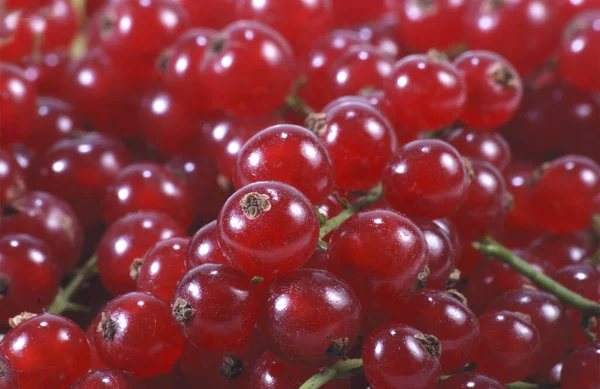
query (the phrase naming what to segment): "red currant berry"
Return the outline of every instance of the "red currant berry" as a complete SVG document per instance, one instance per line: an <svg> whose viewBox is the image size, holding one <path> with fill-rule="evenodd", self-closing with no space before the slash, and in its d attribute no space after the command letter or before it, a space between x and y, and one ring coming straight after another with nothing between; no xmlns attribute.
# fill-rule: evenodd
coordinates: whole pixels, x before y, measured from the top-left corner
<svg viewBox="0 0 600 389"><path fill-rule="evenodd" d="M565 79L578 88L589 91L600 91L600 66L597 59L600 54L600 10L594 11L585 13L572 20L563 33L558 56L559 71Z"/></svg>
<svg viewBox="0 0 600 389"><path fill-rule="evenodd" d="M4 130L2 134L2 147L15 143L23 141L28 137L32 130L32 123L35 116L36 100L36 92L35 85L27 80L23 71L15 65L0 63L0 104L2 108L0 116L0 121Z"/></svg>
<svg viewBox="0 0 600 389"><path fill-rule="evenodd" d="M173 294L171 305L173 317L179 324L183 333L190 343L198 347L209 349L223 349L233 346L250 334L258 316L259 301L253 285L249 278L244 273L227 265L219 264L204 264L193 269L186 274L178 284Z"/></svg>
<svg viewBox="0 0 600 389"><path fill-rule="evenodd" d="M383 16L391 11L392 7L390 2L385 0L374 0L370 2L368 7L364 7L362 0L331 0L333 7L334 23L336 27L345 27L355 25L373 20L379 19Z"/></svg>
<svg viewBox="0 0 600 389"><path fill-rule="evenodd" d="M427 264L428 248L424 235L411 220L397 213L385 210L375 210L356 214L344 222L332 235L328 249L329 259L329 270L346 281L353 287L365 308L374 311L389 311L390 301L396 301L399 297L412 291L419 282L418 277Z"/></svg>
<svg viewBox="0 0 600 389"><path fill-rule="evenodd" d="M4 356L0 354L0 387L7 389L14 389L18 388L17 377L16 373L12 365L8 359Z"/></svg>
<svg viewBox="0 0 600 389"><path fill-rule="evenodd" d="M0 149L0 207L3 207L15 199L27 192L27 172L20 166L18 161L12 153L8 150Z"/></svg>
<svg viewBox="0 0 600 389"><path fill-rule="evenodd" d="M292 186L301 191L313 204L320 204L333 191L334 171L326 148L314 134L304 128L293 125L277 125L266 129L253 136L241 149L234 169L233 182L236 187L240 188L251 183L261 181L279 181Z"/></svg>
<svg viewBox="0 0 600 389"><path fill-rule="evenodd" d="M259 182L245 186L230 197L221 210L217 223L220 247L232 263L250 276L260 276L269 278L291 272L306 262L316 247L319 236L319 224L315 210L307 198L294 188L286 184L275 182Z"/></svg>
<svg viewBox="0 0 600 389"><path fill-rule="evenodd" d="M466 305L466 299L456 291L446 292L427 289L421 289L407 296L398 304L394 305L390 320L399 322L420 330L437 338L443 351L439 360L441 373L447 374L459 369L471 361L477 349L479 338L479 326L476 316Z"/></svg>
<svg viewBox="0 0 600 389"><path fill-rule="evenodd" d="M80 28L79 15L69 0L53 0L36 11L36 16L43 19L43 30L39 32L43 36L39 49L45 52L58 51L58 50L68 48L72 41L75 37Z"/></svg>
<svg viewBox="0 0 600 389"><path fill-rule="evenodd" d="M545 263L554 271L559 270L567 266L581 263L593 254L593 246L580 236L573 234L555 234L547 233L541 235L528 246L527 251L538 258L543 258Z"/></svg>
<svg viewBox="0 0 600 389"><path fill-rule="evenodd" d="M88 371L90 362L90 348L84 333L75 323L65 317L48 314L41 314L22 322L5 336L0 345L0 351L11 363L14 368L20 389L34 389L43 388L68 389L75 380Z"/></svg>
<svg viewBox="0 0 600 389"><path fill-rule="evenodd" d="M130 374L123 371L115 370L101 370L97 371L92 371L79 378L69 389L142 389L142 383Z"/></svg>
<svg viewBox="0 0 600 389"><path fill-rule="evenodd" d="M465 79L467 91L467 98L463 113L460 116L460 120L475 130L490 131L512 118L518 109L521 100L523 88L519 75L509 62L502 57L494 53L486 51L467 51L455 59L454 63L461 75Z"/></svg>
<svg viewBox="0 0 600 389"><path fill-rule="evenodd" d="M481 333L479 347L474 360L477 365L477 371L490 376L502 383L506 383L521 380L534 373L538 368L541 358L541 343L538 329L524 315L508 311L491 311L479 317L480 333Z"/></svg>
<svg viewBox="0 0 600 389"><path fill-rule="evenodd" d="M190 238L183 238L175 237L156 243L153 247L148 250L141 263L133 268L137 282L137 290L149 293L167 303L170 303L174 291L179 281L186 272L184 260L187 249L190 242Z"/></svg>
<svg viewBox="0 0 600 389"><path fill-rule="evenodd" d="M589 158L573 155L568 155L555 160L541 167L539 177L534 183L535 187L532 199L532 209L538 223L550 231L565 233L577 232L590 226L592 216L594 212L594 201L600 194L600 166Z"/></svg>
<svg viewBox="0 0 600 389"><path fill-rule="evenodd" d="M295 73L295 65L294 56L288 43L278 32L260 23L248 21L238 21L228 26L210 40L209 45L202 62L202 70L207 81L208 90L215 107L236 115L251 116L265 115L277 109L284 101L292 86Z"/></svg>
<svg viewBox="0 0 600 389"><path fill-rule="evenodd" d="M362 40L369 43L391 58L396 59L403 57L409 53L400 41L398 30L399 21L394 15L390 14L379 20L361 24L353 27L359 34Z"/></svg>
<svg viewBox="0 0 600 389"><path fill-rule="evenodd" d="M518 312L527 315L531 322L537 329L540 335L541 347L541 361L536 373L541 374L548 370L558 362L562 360L569 350L570 346L570 323L565 309L561 302L553 295L541 291L526 289L517 289L505 293L492 302L488 309L493 310L504 310Z"/></svg>
<svg viewBox="0 0 600 389"><path fill-rule="evenodd" d="M52 96L62 98L67 97L66 89L67 81L66 76L68 65L72 62L68 53L61 52L51 53L42 54L41 58L35 56L24 61L25 70L25 74L28 79L35 84L39 95L44 96Z"/></svg>
<svg viewBox="0 0 600 389"><path fill-rule="evenodd" d="M532 210L531 199L533 195L533 189L530 184L532 175L535 169L533 165L519 162L519 163L510 165L504 173L504 177L507 188L512 197L512 209L506 214L506 229L516 229L535 233L540 232L540 227L535 220ZM541 258L545 258L542 254Z"/></svg>
<svg viewBox="0 0 600 389"><path fill-rule="evenodd" d="M458 249L449 234L440 226L433 221L422 218L417 218L413 220L423 233L428 249L428 266L430 274L427 280L427 287L431 289L444 289L448 281L450 275L454 268L455 259L458 254Z"/></svg>
<svg viewBox="0 0 600 389"><path fill-rule="evenodd" d="M322 249L317 248L309 259L301 268L316 269L323 270L327 270L329 259L328 252Z"/></svg>
<svg viewBox="0 0 600 389"><path fill-rule="evenodd" d="M435 389L503 389L506 387L493 379L481 374L465 372L453 375L442 381L438 385Z"/></svg>
<svg viewBox="0 0 600 389"><path fill-rule="evenodd" d="M393 129L389 122L375 109L368 104L360 101L347 101L339 99L325 107L324 113L311 115L307 120L309 129L319 135L330 155L335 171L335 187L344 190L368 190L376 185L386 164L396 147L396 141Z"/></svg>
<svg viewBox="0 0 600 389"><path fill-rule="evenodd" d="M97 251L98 257L98 270L103 283L110 292L117 295L133 291L136 286L136 281L131 277L132 267L138 264L138 260L143 258L149 248L153 247L157 242L175 237L186 236L185 230L171 218L167 215L156 212L139 212L127 215L113 223L106 231L99 242Z"/></svg>
<svg viewBox="0 0 600 389"><path fill-rule="evenodd" d="M218 244L218 236L217 221L215 220L205 225L196 232L192 238L187 250L185 257L185 266L188 271L200 265L208 263L217 264L230 264Z"/></svg>
<svg viewBox="0 0 600 389"><path fill-rule="evenodd" d="M96 350L94 338L94 334L96 331L101 318L100 316L96 316L90 323L87 328L85 333L87 339L90 346L90 351L91 355L90 360L90 370L92 371L103 370L107 369L106 365L101 360Z"/></svg>
<svg viewBox="0 0 600 389"><path fill-rule="evenodd" d="M94 341L99 355L108 367L126 371L139 378L152 377L169 372L182 353L185 341L171 317L168 304L148 294L136 292L132 292L115 298L104 307L100 314L101 319L94 334Z"/></svg>
<svg viewBox="0 0 600 389"><path fill-rule="evenodd" d="M56 264L50 248L46 243L32 236L21 234L8 234L3 231L3 235L0 239L0 301L0 323L6 323L8 319L24 311L33 312L39 312L52 302L58 291L60 280L60 270Z"/></svg>
<svg viewBox="0 0 600 389"><path fill-rule="evenodd" d="M393 111L391 119L394 123L413 131L432 129L440 129L450 125L459 118L464 109L467 97L467 90L463 79L456 68L450 64L444 54L433 51L426 55L411 55L403 58L395 64L394 69L389 81L385 83L385 94L391 105L395 107L403 107Z"/></svg>
<svg viewBox="0 0 600 389"><path fill-rule="evenodd" d="M419 140L407 144L400 148L390 160L382 176L383 192L388 204L396 210L411 216L419 216L433 219L445 217L454 213L462 204L466 198L469 185L469 172L459 153L450 145L438 140Z"/></svg>
<svg viewBox="0 0 600 389"><path fill-rule="evenodd" d="M565 389L579 389L590 388L594 389L600 387L600 378L597 373L597 366L600 365L600 343L595 343L589 344L576 349L567 357L564 363L560 378L561 387Z"/></svg>
<svg viewBox="0 0 600 389"><path fill-rule="evenodd" d="M130 156L125 147L119 142L97 133L89 133L73 139L65 139L52 146L40 159L37 165L36 188L54 195L68 202L74 209L84 226L93 226L101 220L101 206L106 188L111 184L119 171L129 163Z"/></svg>
<svg viewBox="0 0 600 389"><path fill-rule="evenodd" d="M394 389L398 388L413 389L434 389L440 375L440 364L438 360L441 350L439 341L433 336L424 334L413 328L402 324L389 323L377 328L365 339L362 352L363 366L366 377L373 386L379 389Z"/></svg>
<svg viewBox="0 0 600 389"><path fill-rule="evenodd" d="M14 233L26 233L42 240L49 245L52 250L54 260L63 273L69 272L74 266L81 253L83 246L83 227L71 207L61 200L47 193L41 192L30 192L8 203L4 210L5 214L0 220L0 228L3 234Z"/></svg>
<svg viewBox="0 0 600 389"><path fill-rule="evenodd" d="M43 22L26 10L20 9L6 12L5 4L3 2L3 11L0 15L0 36L2 40L0 42L0 60L8 62L11 61L16 61L28 55L33 51L38 34L40 34L40 27L43 28Z"/></svg>
<svg viewBox="0 0 600 389"><path fill-rule="evenodd" d="M359 334L361 323L361 304L350 286L332 274L322 270L310 269L301 269L276 280L269 288L266 301L261 312L260 326L265 335L269 350L285 362L325 363L331 359L342 357L352 348Z"/></svg>
<svg viewBox="0 0 600 389"><path fill-rule="evenodd" d="M511 161L511 150L509 145L505 139L500 135L496 133L484 133L467 128L463 129L458 129L453 132L444 140L456 148L461 155L471 160L488 162L502 172L508 167Z"/></svg>
<svg viewBox="0 0 600 389"><path fill-rule="evenodd" d="M556 5L558 12L561 26L565 26L570 20L574 16L585 11L600 8L600 0L557 0Z"/></svg>
<svg viewBox="0 0 600 389"><path fill-rule="evenodd" d="M62 139L68 136L83 126L77 115L73 107L68 103L56 98L50 97L39 97L37 100L37 109L35 117L32 124L32 132L26 142L27 146L37 153L41 154L52 145Z"/></svg>
<svg viewBox="0 0 600 389"><path fill-rule="evenodd" d="M442 50L449 49L463 40L463 33L462 24L467 1L461 0L457 1L449 0L428 1L412 0L399 2L396 12L398 19L398 26L400 34L404 43L415 51L424 52L434 48Z"/></svg>

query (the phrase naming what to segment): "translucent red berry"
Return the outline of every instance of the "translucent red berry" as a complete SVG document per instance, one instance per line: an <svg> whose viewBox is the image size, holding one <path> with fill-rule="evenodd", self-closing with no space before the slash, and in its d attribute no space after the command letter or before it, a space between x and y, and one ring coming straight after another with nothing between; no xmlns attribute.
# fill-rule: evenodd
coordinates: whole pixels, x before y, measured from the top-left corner
<svg viewBox="0 0 600 389"><path fill-rule="evenodd" d="M185 267L190 270L200 265L208 263L219 264L230 264L218 244L218 236L217 221L215 220L205 225L196 232L192 238L188 247L185 257Z"/></svg>
<svg viewBox="0 0 600 389"><path fill-rule="evenodd" d="M464 372L462 373L454 374L439 383L436 389L504 389L505 386L491 378L479 373L472 373Z"/></svg>
<svg viewBox="0 0 600 389"><path fill-rule="evenodd" d="M72 134L77 130L82 129L82 124L73 106L65 101L51 97L39 97L37 100L37 109L35 117L32 124L32 131L26 142L27 146L34 150L36 153L41 154L52 145L58 141Z"/></svg>
<svg viewBox="0 0 600 389"><path fill-rule="evenodd" d="M459 248L453 240L448 232L435 222L424 218L417 218L412 219L422 232L426 241L428 252L428 266L430 273L427 282L427 287L431 289L444 289L449 279L450 275L455 268L455 260L459 253Z"/></svg>
<svg viewBox="0 0 600 389"><path fill-rule="evenodd" d="M27 172L20 166L18 161L12 153L8 150L0 149L0 206L4 207L4 206L25 193L27 189Z"/></svg>
<svg viewBox="0 0 600 389"><path fill-rule="evenodd" d="M118 370L99 370L95 371L92 371L79 378L69 389L142 389L142 383L137 379L128 373Z"/></svg>
<svg viewBox="0 0 600 389"><path fill-rule="evenodd" d="M511 161L511 150L509 144L500 134L494 133L484 133L468 128L462 128L454 131L444 140L451 144L463 156L472 160L488 162L496 167L499 171L503 172L509 165Z"/></svg>
<svg viewBox="0 0 600 389"><path fill-rule="evenodd" d="M17 66L5 63L0 63L0 103L2 106L0 121L4 130L2 136L2 146L23 141L28 137L32 130L32 123L35 115L36 103L36 94L35 85L28 81L23 71Z"/></svg>
<svg viewBox="0 0 600 389"><path fill-rule="evenodd" d="M574 389L595 388L600 386L600 378L597 373L596 368L600 363L600 344L596 342L581 347L574 350L565 360L561 374L561 387L567 389Z"/></svg>
<svg viewBox="0 0 600 389"><path fill-rule="evenodd" d="M0 354L0 387L10 389L18 388L17 383L16 373L12 365L8 359L4 356Z"/></svg>

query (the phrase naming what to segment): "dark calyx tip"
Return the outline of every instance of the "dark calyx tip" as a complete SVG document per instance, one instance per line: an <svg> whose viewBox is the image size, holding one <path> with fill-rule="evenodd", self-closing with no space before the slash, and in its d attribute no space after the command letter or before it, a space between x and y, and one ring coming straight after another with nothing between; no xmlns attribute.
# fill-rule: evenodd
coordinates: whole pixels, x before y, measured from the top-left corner
<svg viewBox="0 0 600 389"><path fill-rule="evenodd" d="M233 380L240 377L244 370L244 366L242 360L233 356L225 356L220 368L220 374L225 377L229 380Z"/></svg>
<svg viewBox="0 0 600 389"><path fill-rule="evenodd" d="M182 324L187 323L195 312L195 311L191 306L189 302L181 298L177 298L173 305L172 313L176 321Z"/></svg>
<svg viewBox="0 0 600 389"><path fill-rule="evenodd" d="M422 289L426 287L430 274L430 270L428 266L426 265L417 276L414 289L416 290L418 289Z"/></svg>
<svg viewBox="0 0 600 389"><path fill-rule="evenodd" d="M270 199L268 195L255 192L250 192L243 196L239 204L243 211L247 219L252 220L257 218L264 212L268 212L271 208L271 204L269 200Z"/></svg>
<svg viewBox="0 0 600 389"><path fill-rule="evenodd" d="M421 334L413 335L424 347L430 355L434 357L439 359L441 355L442 347L440 342L436 336L419 333Z"/></svg>
<svg viewBox="0 0 600 389"><path fill-rule="evenodd" d="M327 115L324 113L313 113L308 115L305 121L306 126L308 130L312 132L318 136L322 136L326 131L328 123L327 122Z"/></svg>
<svg viewBox="0 0 600 389"><path fill-rule="evenodd" d="M345 357L346 355L349 339L347 338L338 338L340 339L333 340L329 346L325 351L326 356L330 358L336 358Z"/></svg>
<svg viewBox="0 0 600 389"><path fill-rule="evenodd" d="M102 333L104 340L108 341L112 341L116 335L117 325L116 321L109 317L106 313L102 312L101 316L101 320L97 327L98 332Z"/></svg>

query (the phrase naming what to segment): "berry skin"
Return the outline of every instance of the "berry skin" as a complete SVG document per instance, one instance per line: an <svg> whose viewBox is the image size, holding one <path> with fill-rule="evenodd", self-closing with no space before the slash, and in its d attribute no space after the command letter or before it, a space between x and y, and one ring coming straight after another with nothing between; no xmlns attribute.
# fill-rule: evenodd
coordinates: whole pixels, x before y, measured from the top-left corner
<svg viewBox="0 0 600 389"><path fill-rule="evenodd" d="M380 389L434 389L440 375L440 365L438 360L440 353L439 343L435 337L423 334L414 328L401 324L388 323L375 329L364 341L362 353L364 371L367 378L374 387Z"/></svg>
<svg viewBox="0 0 600 389"><path fill-rule="evenodd" d="M195 346L206 349L225 349L234 345L250 334L258 316L259 302L257 295L251 281L244 273L227 265L217 264L204 264L193 269L186 274L178 284L173 294L171 303L172 315L174 319L180 326L181 330L189 342Z"/></svg>
<svg viewBox="0 0 600 389"><path fill-rule="evenodd" d="M299 58L303 57L311 49L313 42L333 29L333 11L330 0L318 0L314 1L294 0L283 2L276 0L269 0L259 3L252 0L238 0L236 3L235 20L253 20L267 25L280 33L290 44Z"/></svg>
<svg viewBox="0 0 600 389"><path fill-rule="evenodd" d="M437 389L503 389L506 387L491 378L481 374L462 372L464 373L455 374L440 382L436 388Z"/></svg>
<svg viewBox="0 0 600 389"><path fill-rule="evenodd" d="M171 303L171 298L178 282L186 272L184 261L185 255L191 238L182 238L176 237L158 242L146 253L137 273L137 290L149 293L167 303Z"/></svg>
<svg viewBox="0 0 600 389"><path fill-rule="evenodd" d="M304 362L319 364L325 364L333 359L345 356L346 352L352 348L359 334L361 323L361 304L350 286L329 272L313 269L301 269L276 280L270 287L260 317L260 327L265 336L269 350L282 361L293 364Z"/></svg>
<svg viewBox="0 0 600 389"><path fill-rule="evenodd" d="M0 351L11 363L16 373L19 389L36 389L43 388L68 389L75 380L88 371L90 362L90 347L82 330L73 322L65 317L48 314L41 314L24 321L6 335L0 345Z"/></svg>
<svg viewBox="0 0 600 389"><path fill-rule="evenodd" d="M333 190L334 172L332 164L326 149L317 136L306 129L295 125L277 125L266 129L253 136L241 149L234 169L233 182L236 187L240 188L251 183L261 181L279 181L292 186L301 191L313 204L321 204Z"/></svg>
<svg viewBox="0 0 600 389"><path fill-rule="evenodd" d="M141 382L130 374L123 371L115 370L101 370L97 371L92 371L79 378L69 389L143 389Z"/></svg>
<svg viewBox="0 0 600 389"><path fill-rule="evenodd" d="M172 0L181 6L189 15L191 21L191 25L195 27L204 27L218 29L222 28L229 23L233 22L233 18L235 9L236 0L226 0L215 2L212 0Z"/></svg>
<svg viewBox="0 0 600 389"><path fill-rule="evenodd" d="M155 212L138 212L127 215L113 223L102 236L97 248L99 274L103 284L114 296L135 290L136 282L131 276L132 268L136 259L142 259L148 250L160 241L176 237L186 236L185 230L171 218L167 215Z"/></svg>
<svg viewBox="0 0 600 389"><path fill-rule="evenodd" d="M110 368L127 371L137 378L152 377L169 372L183 351L185 341L171 317L168 304L148 294L135 292L125 294L114 299L103 308L100 314L101 319L94 333L94 340L97 351L102 360Z"/></svg>
<svg viewBox="0 0 600 389"><path fill-rule="evenodd" d="M462 24L467 2L463 0L458 1L448 0L427 1L409 0L400 3L396 10L396 14L398 18L398 29L403 42L417 52L425 52L434 48L441 50L448 49L462 41L463 37Z"/></svg>
<svg viewBox="0 0 600 389"><path fill-rule="evenodd" d="M3 207L17 198L26 193L27 187L27 172L20 166L18 161L10 151L4 149L0 149L0 206Z"/></svg>
<svg viewBox="0 0 600 389"><path fill-rule="evenodd" d="M488 310L504 310L522 313L528 316L531 322L537 329L540 335L541 347L541 362L535 374L541 374L548 370L558 362L562 360L569 350L570 346L570 323L565 308L557 298L550 294L541 291L525 289L508 291L499 297L490 304Z"/></svg>
<svg viewBox="0 0 600 389"><path fill-rule="evenodd" d="M33 312L39 312L51 304L58 291L60 279L60 270L56 264L50 248L47 244L35 237L23 234L9 234L2 231L3 235L0 239L0 301L0 322L6 324L8 319L24 311Z"/></svg>
<svg viewBox="0 0 600 389"><path fill-rule="evenodd" d="M68 48L80 29L79 16L77 12L70 1L66 0L51 0L44 3L42 7L38 9L33 17L43 19L43 30L38 33L43 37L39 49L44 52L60 51Z"/></svg>
<svg viewBox="0 0 600 389"><path fill-rule="evenodd" d="M368 7L364 7L362 0L332 0L334 20L335 27L344 27L351 26L370 21L371 20L377 20L391 11L391 3L385 0L374 0L370 2Z"/></svg>
<svg viewBox="0 0 600 389"><path fill-rule="evenodd" d="M510 147L506 140L500 135L496 133L484 133L467 128L454 130L445 140L455 148L463 156L475 161L479 161L488 162L497 168L499 171L504 172L511 162L511 152Z"/></svg>
<svg viewBox="0 0 600 389"><path fill-rule="evenodd" d="M238 21L229 25L210 40L208 49L204 55L202 70L206 76L208 92L216 108L223 110L234 115L247 116L259 116L271 113L283 103L292 86L295 75L295 62L293 53L287 41L276 31L260 23L248 21Z"/></svg>
<svg viewBox="0 0 600 389"><path fill-rule="evenodd" d="M111 185L107 188L103 203L103 220L110 225L127 214L139 211L155 211L164 213L170 216L185 228L190 225L194 217L195 206L192 194L187 186L166 168L158 164L150 163L136 163L126 167L117 174Z"/></svg>
<svg viewBox="0 0 600 389"><path fill-rule="evenodd" d="M467 90L467 99L464 110L460 116L460 120L475 130L486 131L491 131L496 127L505 123L514 116L519 106L522 97L523 87L519 75L509 62L499 55L488 51L467 51L454 60L454 64L465 81Z"/></svg>
<svg viewBox="0 0 600 389"><path fill-rule="evenodd" d="M417 140L409 143L400 148L390 160L382 175L383 192L388 204L396 210L411 216L427 217L431 219L442 218L450 215L457 211L466 198L469 185L469 172L459 153L450 144L437 140Z"/></svg>
<svg viewBox="0 0 600 389"><path fill-rule="evenodd" d="M385 84L385 94L392 106L401 108L393 110L391 119L396 125L400 125L410 131L436 130L450 125L457 120L464 108L467 96L467 90L463 79L456 68L441 53L431 52L427 55L410 55L403 58L395 64L394 69L389 79Z"/></svg>
<svg viewBox="0 0 600 389"><path fill-rule="evenodd" d="M217 224L219 239L219 245L232 264L251 276L261 276L268 279L291 272L306 262L316 247L319 235L319 224L316 213L310 201L295 188L279 182L258 182L246 186L234 193L227 201L220 212Z"/></svg>
<svg viewBox="0 0 600 389"><path fill-rule="evenodd" d="M600 364L600 343L596 342L581 347L574 350L566 359L563 366L561 374L561 387L565 389L583 389L587 388L596 389L600 387L600 378L597 373L597 368Z"/></svg>
<svg viewBox="0 0 600 389"><path fill-rule="evenodd" d="M396 141L393 129L389 122L376 110L367 103L353 100L348 101L343 98L334 101L324 108L323 114L316 114L308 117L309 129L317 134L323 142L329 154L335 170L335 187L344 190L369 190L379 182L384 167L396 148Z"/></svg>
<svg viewBox="0 0 600 389"><path fill-rule="evenodd" d="M594 212L594 201L600 194L600 166L589 158L573 155L567 155L542 166L539 177L534 184L534 191L532 199L532 208L537 222L550 231L562 233L570 233L582 230L590 226L592 216Z"/></svg>
<svg viewBox="0 0 600 389"><path fill-rule="evenodd" d="M480 334L477 318L473 312L468 308L466 304L460 301L461 295L454 294L455 291L450 293L428 289L420 289L402 299L400 303L395 305L390 320L416 328L436 337L439 341L443 351L439 360L441 374L447 374L459 369L471 361L477 349Z"/></svg>
<svg viewBox="0 0 600 389"><path fill-rule="evenodd" d="M518 313L507 311L491 311L479 317L479 321L481 337L478 350L473 361L477 364L477 371L490 376L502 383L507 383L521 380L534 373L538 367L541 359L541 344L538 329L526 317Z"/></svg>
<svg viewBox="0 0 600 389"><path fill-rule="evenodd" d="M533 195L533 189L529 183L536 167L528 163L520 163L510 165L507 170L503 172L507 190L512 195L512 209L507 213L505 222L507 230L513 229L526 231L534 233L540 232L540 227L536 222L532 210L531 199ZM539 257L545 258L543 255Z"/></svg>
<svg viewBox="0 0 600 389"><path fill-rule="evenodd" d="M215 220L201 227L194 235L191 240L185 255L185 269L190 270L196 267L207 263L216 264L230 264L228 260L223 253L218 243L218 234L217 221Z"/></svg>
<svg viewBox="0 0 600 389"><path fill-rule="evenodd" d="M8 359L4 356L0 354L0 387L7 389L14 389L18 388L17 383L16 373L12 365Z"/></svg>
<svg viewBox="0 0 600 389"><path fill-rule="evenodd" d="M353 287L365 308L371 311L390 311L390 301L396 301L399 297L412 291L416 286L419 273L423 271L427 263L428 250L424 235L412 221L404 216L394 212L385 210L375 210L356 214L344 222L332 235L328 249L329 259L328 270L342 278Z"/></svg>
<svg viewBox="0 0 600 389"><path fill-rule="evenodd" d="M547 266L554 272L568 266L581 263L585 260L593 255L593 246L582 237L575 234L557 234L547 233L539 235L528 247L526 251L539 258L543 258Z"/></svg>
<svg viewBox="0 0 600 389"><path fill-rule="evenodd" d="M46 192L29 192L6 205L11 211L0 219L0 228L3 234L14 233L29 234L44 241L51 248L54 260L63 273L69 272L74 266L82 251L83 245L83 228L71 207L65 202Z"/></svg>
<svg viewBox="0 0 600 389"><path fill-rule="evenodd" d="M427 287L431 289L444 289L450 275L454 268L455 259L458 254L458 249L448 233L440 226L433 221L421 218L412 219L422 232L425 238L428 250L428 266L430 274L427 280Z"/></svg>
<svg viewBox="0 0 600 389"><path fill-rule="evenodd" d="M0 116L0 121L4 130L2 134L2 141L1 145L4 147L13 143L17 143L23 141L28 137L32 130L32 123L35 115L36 101L36 90L34 84L28 81L23 71L18 67L10 64L0 63L0 104L2 108Z"/></svg>
<svg viewBox="0 0 600 389"><path fill-rule="evenodd" d="M558 59L559 71L563 78L576 87L587 91L596 92L600 90L600 66L597 59L600 54L600 11L596 10L576 16L564 30L558 54Z"/></svg>
<svg viewBox="0 0 600 389"><path fill-rule="evenodd" d="M101 219L101 206L106 188L111 184L118 172L129 163L130 155L124 146L119 142L97 133L88 133L74 139L65 139L53 145L40 159L37 165L35 181L36 189L49 193L69 203L78 216L85 227L95 226Z"/></svg>
<svg viewBox="0 0 600 389"><path fill-rule="evenodd" d="M27 146L38 154L42 154L45 150L58 141L73 134L77 129L83 127L72 105L62 100L51 97L38 97L36 114L32 124L32 130L30 135L26 141Z"/></svg>

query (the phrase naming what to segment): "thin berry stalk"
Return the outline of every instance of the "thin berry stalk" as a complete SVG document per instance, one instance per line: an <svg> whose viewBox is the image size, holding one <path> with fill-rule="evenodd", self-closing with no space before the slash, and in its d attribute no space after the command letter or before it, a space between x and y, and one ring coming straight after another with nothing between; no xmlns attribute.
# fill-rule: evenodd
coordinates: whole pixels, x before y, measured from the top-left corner
<svg viewBox="0 0 600 389"><path fill-rule="evenodd" d="M68 285L58 293L53 302L48 309L48 312L54 314L60 314L68 310L80 310L81 308L76 304L70 302L71 299L79 289L82 283L86 280L93 277L98 274L97 261L96 255L93 255L81 268L77 269Z"/></svg>
<svg viewBox="0 0 600 389"><path fill-rule="evenodd" d="M331 380L341 379L345 379L361 371L362 365L362 359L349 359L339 361L309 378L299 389L317 389L321 387Z"/></svg>

